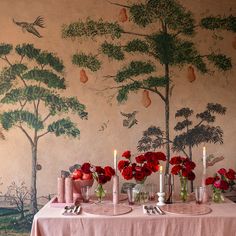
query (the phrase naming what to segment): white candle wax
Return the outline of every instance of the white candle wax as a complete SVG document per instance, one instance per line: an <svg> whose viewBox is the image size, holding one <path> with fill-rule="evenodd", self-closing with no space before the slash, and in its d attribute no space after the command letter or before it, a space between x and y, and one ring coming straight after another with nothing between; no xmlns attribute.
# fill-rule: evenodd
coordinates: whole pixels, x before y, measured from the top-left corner
<svg viewBox="0 0 236 236"><path fill-rule="evenodd" d="M163 191L163 186L162 181L163 183L162 178L163 180L162 168L164 167L160 166L160 191L158 192L162 193Z"/></svg>
<svg viewBox="0 0 236 236"><path fill-rule="evenodd" d="M116 175L117 173L117 150L114 150L114 168Z"/></svg>
<svg viewBox="0 0 236 236"><path fill-rule="evenodd" d="M203 172L205 175L206 171L206 148L204 145L203 150Z"/></svg>

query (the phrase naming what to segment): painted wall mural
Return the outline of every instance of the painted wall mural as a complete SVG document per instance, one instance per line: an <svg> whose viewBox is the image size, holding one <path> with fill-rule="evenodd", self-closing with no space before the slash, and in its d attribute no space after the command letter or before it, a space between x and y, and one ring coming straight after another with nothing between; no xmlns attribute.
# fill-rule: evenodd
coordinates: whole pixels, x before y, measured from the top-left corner
<svg viewBox="0 0 236 236"><path fill-rule="evenodd" d="M138 0L126 1L88 0L56 1L50 0L32 1L2 0L0 4L1 13L0 18L0 140L1 146L0 185L0 236L15 233L28 236L33 216L42 205L56 193L56 178L62 170L66 170L75 163L90 161L101 165L112 164L112 151L115 147L120 153L126 149L138 152L160 149L166 153L168 160L173 154L184 155L201 164L201 147L207 144L209 172L222 163L229 167L236 166L234 151L236 130L235 87L236 4L234 0L218 1L212 6L212 0L190 2L186 0ZM168 161L164 171L169 172Z"/></svg>

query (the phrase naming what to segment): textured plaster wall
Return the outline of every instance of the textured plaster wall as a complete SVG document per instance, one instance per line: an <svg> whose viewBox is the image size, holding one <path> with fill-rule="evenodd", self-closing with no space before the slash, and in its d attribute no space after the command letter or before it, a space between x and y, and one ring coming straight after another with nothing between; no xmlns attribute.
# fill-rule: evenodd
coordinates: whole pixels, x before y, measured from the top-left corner
<svg viewBox="0 0 236 236"><path fill-rule="evenodd" d="M116 99L112 99L112 105L107 103L107 97L112 91L97 93L96 89L102 89L111 82L104 80L104 75L114 74L122 63L116 63L106 60L102 70L93 74L87 71L89 80L86 84L82 84L79 79L79 69L71 63L71 55L75 52L81 50L91 52L93 48L95 53L99 39L95 42L89 39L85 42L66 40L61 38L61 28L63 24L68 24L80 18L85 19L89 16L92 20L102 18L108 21L117 21L120 8L112 5L104 0L39 0L0 0L0 42L10 43L14 45L24 43L33 43L36 47L54 52L65 62L65 77L68 87L64 95L77 96L80 101L87 106L89 117L86 122L74 117L81 131L81 136L80 140L71 139L49 135L40 141L39 148L38 162L42 165L42 170L38 172L38 195L56 192L56 179L61 169L65 169L72 164L76 162L90 161L95 164L113 164L113 148L117 149L119 154L126 149L136 152L136 144L141 137L143 131L151 125L156 125L164 128L164 107L157 95L151 95L152 105L145 109L141 103L141 92L131 95L126 103L118 106ZM177 109L188 105L196 112L202 111L208 102L219 103L227 107L227 115L217 117L216 123L221 126L224 131L224 145L207 145L207 152L218 156L223 155L226 159L209 169L210 173L222 166L236 168L235 144L236 130L236 95L235 91L236 85L236 51L231 45L236 36L231 32L224 32L224 40L218 42L214 46L211 34L201 29L195 41L202 52L210 47L217 48L232 58L233 70L227 73L216 73L212 76L206 75L204 76L196 72L197 79L191 84L186 78L187 68L172 68L175 85L171 99L171 123L171 137L174 135L173 128L175 124L174 114ZM6 133L6 141L0 141L0 174L3 184L0 191L5 192L7 187L12 181L23 180L30 185L31 171L31 156L30 145L22 133L15 129ZM214 15L221 14L236 14L236 4L234 0L223 1L219 0L200 0L192 1L182 0L181 2L187 9L192 10L197 20L204 11ZM38 16L44 16L46 28L39 31L44 37L39 39L28 33L24 33L20 28L13 24L12 19L31 22ZM123 127L122 123L123 119L119 111L129 112L138 110L137 118L139 123L130 129ZM201 174L201 160L202 146L194 149L193 156L198 166L196 172ZM136 30L130 22L125 22L124 27L130 30ZM108 127L103 131L98 131L103 123L109 120ZM6 106L1 105L0 110L6 110ZM126 1L120 0L119 3L126 3ZM0 68L4 65L1 61ZM131 39L127 35L127 40ZM158 178L156 174L153 178Z"/></svg>

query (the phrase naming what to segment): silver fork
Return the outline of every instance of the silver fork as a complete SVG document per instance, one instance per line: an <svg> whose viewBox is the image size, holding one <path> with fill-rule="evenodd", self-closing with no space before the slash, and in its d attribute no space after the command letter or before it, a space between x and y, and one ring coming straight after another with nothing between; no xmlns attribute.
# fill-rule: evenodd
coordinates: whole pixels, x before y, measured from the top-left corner
<svg viewBox="0 0 236 236"><path fill-rule="evenodd" d="M144 208L146 211L149 216L151 214L149 210L149 207L145 205Z"/></svg>

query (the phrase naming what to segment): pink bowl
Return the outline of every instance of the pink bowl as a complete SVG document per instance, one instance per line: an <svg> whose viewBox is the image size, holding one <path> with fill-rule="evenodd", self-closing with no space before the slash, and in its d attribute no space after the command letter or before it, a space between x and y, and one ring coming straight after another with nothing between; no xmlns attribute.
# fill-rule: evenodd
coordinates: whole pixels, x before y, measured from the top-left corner
<svg viewBox="0 0 236 236"><path fill-rule="evenodd" d="M91 186L93 185L94 181L94 179L84 180L76 179L78 180L73 180L73 193L78 194L80 195L81 193L81 187L88 186L92 187Z"/></svg>

